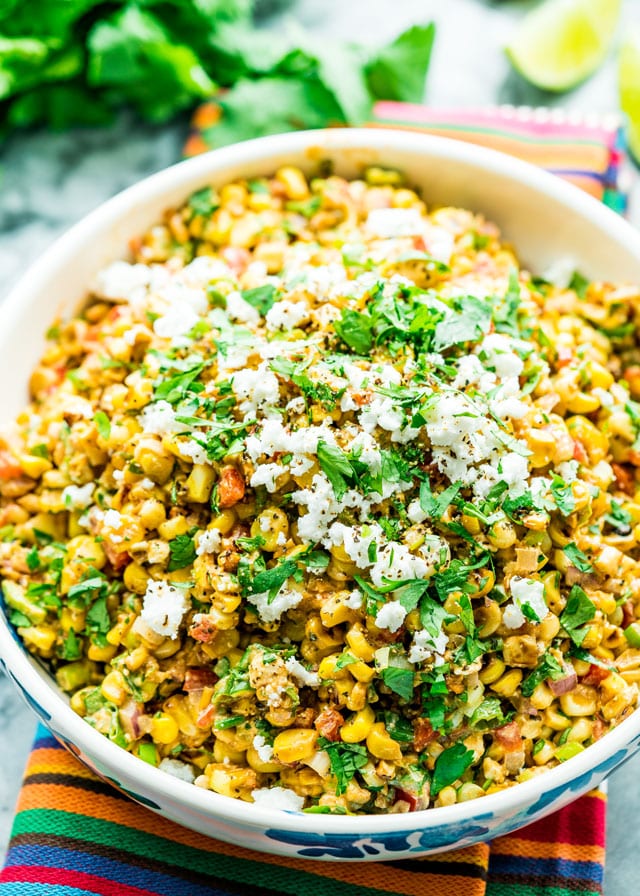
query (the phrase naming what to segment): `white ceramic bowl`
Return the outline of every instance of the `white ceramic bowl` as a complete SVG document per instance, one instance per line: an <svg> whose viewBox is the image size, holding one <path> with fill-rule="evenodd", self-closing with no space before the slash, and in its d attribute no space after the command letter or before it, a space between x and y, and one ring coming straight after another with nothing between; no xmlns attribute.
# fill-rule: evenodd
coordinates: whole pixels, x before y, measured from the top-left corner
<svg viewBox="0 0 640 896"><path fill-rule="evenodd" d="M166 207L180 202L192 191L208 183L221 184L233 178L266 175L285 163L311 170L320 159L330 159L340 175L356 176L366 164L377 163L402 169L411 184L419 186L428 204L453 204L485 213L515 246L523 263L537 274L567 258L588 277L640 282L640 235L608 209L575 188L535 168L498 153L457 142L403 132L371 129L305 132L261 139L222 149L176 165L137 184L101 206L57 241L25 275L0 308L0 423L10 420L26 402L28 376L42 349L44 331L58 312L72 312L82 299L93 274L108 261L127 256L127 241L157 219ZM0 656L6 670L45 725L90 768L147 807L200 832L255 849L288 856L368 860L416 857L502 835L556 810L600 782L606 774L630 756L640 742L640 710L578 756L540 776L499 793L451 807L387 816L347 817L291 813L257 807L196 788L161 772L114 745L76 715L47 672L26 653L0 612Z"/></svg>

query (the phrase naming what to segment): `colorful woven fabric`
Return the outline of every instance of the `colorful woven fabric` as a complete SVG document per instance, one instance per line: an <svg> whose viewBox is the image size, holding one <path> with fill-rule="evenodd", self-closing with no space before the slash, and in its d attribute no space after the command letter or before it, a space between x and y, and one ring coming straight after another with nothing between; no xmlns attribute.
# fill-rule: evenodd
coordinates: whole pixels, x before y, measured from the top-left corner
<svg viewBox="0 0 640 896"><path fill-rule="evenodd" d="M490 847L483 844L429 858L377 864L315 862L264 855L207 838L167 821L133 802L94 776L41 727L30 757L17 809L6 867L0 875L0 896L182 896L327 896L518 896L598 896L603 892L605 801L601 791L585 796L550 818L495 841Z"/></svg>
<svg viewBox="0 0 640 896"><path fill-rule="evenodd" d="M384 101L376 104L372 121L369 126L423 131L496 149L542 167L575 184L619 212L625 212L627 197L625 159L619 118L615 116L582 115L555 109L502 106L485 108L437 108L420 105ZM193 130L185 148L186 155L194 155L216 146L216 124L219 119L219 108L211 102L200 107L193 118Z"/></svg>

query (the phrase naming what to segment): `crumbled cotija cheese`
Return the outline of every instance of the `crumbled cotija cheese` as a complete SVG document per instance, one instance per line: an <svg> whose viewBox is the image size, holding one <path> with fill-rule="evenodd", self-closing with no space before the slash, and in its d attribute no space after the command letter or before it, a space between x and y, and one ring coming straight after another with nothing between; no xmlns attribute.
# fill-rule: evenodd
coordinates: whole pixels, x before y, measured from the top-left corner
<svg viewBox="0 0 640 896"><path fill-rule="evenodd" d="M155 633L174 639L178 636L179 628L183 618L189 607L189 603L184 591L161 580L149 580L143 599L142 619Z"/></svg>

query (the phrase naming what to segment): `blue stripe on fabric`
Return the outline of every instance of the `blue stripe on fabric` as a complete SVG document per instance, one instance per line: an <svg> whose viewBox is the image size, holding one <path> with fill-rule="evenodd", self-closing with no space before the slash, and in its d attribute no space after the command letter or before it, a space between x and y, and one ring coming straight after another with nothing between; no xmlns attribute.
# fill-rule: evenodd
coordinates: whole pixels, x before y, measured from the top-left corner
<svg viewBox="0 0 640 896"><path fill-rule="evenodd" d="M11 848L6 865L11 866L36 864L47 868L62 868L66 871L75 871L102 877L114 882L153 891L161 896L228 896L230 890L217 888L212 884L201 884L175 876L146 868L141 868L124 860L120 861L101 855L84 851L31 843L33 844L21 844ZM47 890L46 896L58 896L57 892ZM21 896L18 892L10 896Z"/></svg>
<svg viewBox="0 0 640 896"><path fill-rule="evenodd" d="M544 169L561 177L573 176L586 177L595 180L599 183L604 182L604 174L590 170L582 169L571 169L551 167Z"/></svg>
<svg viewBox="0 0 640 896"><path fill-rule="evenodd" d="M14 882L10 882L4 883L0 882L0 896L97 896L96 891L92 890L79 889L72 887L53 885L46 883Z"/></svg>
<svg viewBox="0 0 640 896"><path fill-rule="evenodd" d="M603 876L603 865L597 862L569 860L560 858L530 858L519 856L496 855L491 853L491 870L503 874L513 874L532 879L530 884L535 885L535 879L541 877L557 876L567 879L573 878L589 881L601 881Z"/></svg>
<svg viewBox="0 0 640 896"><path fill-rule="evenodd" d="M61 747L59 743L48 730L45 726L39 723L37 727L34 742L34 748Z"/></svg>

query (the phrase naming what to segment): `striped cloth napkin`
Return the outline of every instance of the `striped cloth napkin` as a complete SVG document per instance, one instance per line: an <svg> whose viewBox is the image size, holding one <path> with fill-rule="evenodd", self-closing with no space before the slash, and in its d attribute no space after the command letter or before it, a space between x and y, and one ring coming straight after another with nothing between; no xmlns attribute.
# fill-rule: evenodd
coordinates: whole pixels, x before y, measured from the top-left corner
<svg viewBox="0 0 640 896"><path fill-rule="evenodd" d="M376 864L316 862L263 855L202 836L166 821L132 802L94 776L41 727L29 759L12 832L6 867L0 874L0 896L247 896L327 896L541 896L602 896L605 846L605 795L597 790L548 818L501 839L429 858ZM620 212L626 209L625 161L618 120L538 109L503 107L487 109L434 109L419 105L383 102L376 105L371 127L399 127L429 132L499 149L536 164L572 182ZM206 104L197 111L184 153L191 156L215 146L215 126L219 113L214 104Z"/></svg>
<svg viewBox="0 0 640 896"><path fill-rule="evenodd" d="M214 840L162 819L95 777L40 727L26 770L5 868L0 874L0 896L217 896L432 896L602 896L605 836L605 797L601 791L592 792L550 817L497 840L428 858L374 864L323 862L269 856Z"/></svg>

